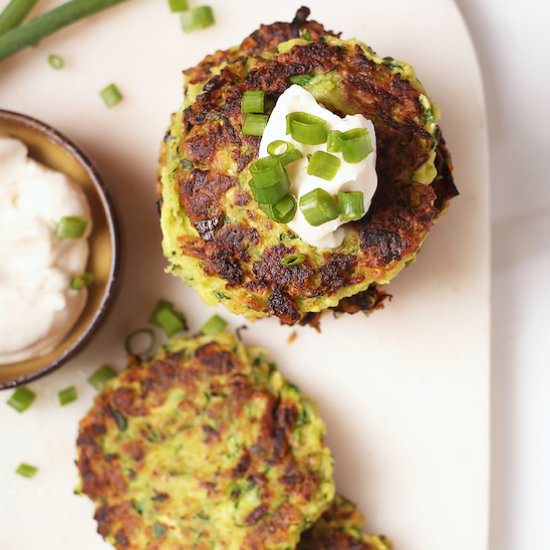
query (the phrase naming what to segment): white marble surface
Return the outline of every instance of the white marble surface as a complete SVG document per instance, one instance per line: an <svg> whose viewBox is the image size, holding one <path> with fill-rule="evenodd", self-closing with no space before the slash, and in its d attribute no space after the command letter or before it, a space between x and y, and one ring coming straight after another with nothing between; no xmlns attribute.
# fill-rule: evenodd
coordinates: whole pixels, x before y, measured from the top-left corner
<svg viewBox="0 0 550 550"><path fill-rule="evenodd" d="M548 107L550 96L550 3L540 0L457 0L469 25L480 60L485 87L489 121L492 180L491 204L492 208L493 275L492 342L492 485L491 550L548 550L550 543L550 294L548 282L550 271L550 180L547 169L550 159L550 117Z"/></svg>

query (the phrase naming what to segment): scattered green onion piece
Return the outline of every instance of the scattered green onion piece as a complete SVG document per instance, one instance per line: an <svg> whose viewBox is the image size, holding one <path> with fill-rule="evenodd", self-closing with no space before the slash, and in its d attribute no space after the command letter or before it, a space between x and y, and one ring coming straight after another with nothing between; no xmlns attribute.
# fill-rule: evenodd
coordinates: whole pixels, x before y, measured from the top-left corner
<svg viewBox="0 0 550 550"><path fill-rule="evenodd" d="M37 474L38 470L38 468L32 465L24 463L22 463L17 467L16 472L16 474L26 478L32 478Z"/></svg>
<svg viewBox="0 0 550 550"><path fill-rule="evenodd" d="M36 395L33 391L26 387L18 387L6 402L13 408L20 413L25 411L31 406L35 399Z"/></svg>
<svg viewBox="0 0 550 550"><path fill-rule="evenodd" d="M338 217L339 211L337 204L328 192L320 188L316 188L308 193L301 197L299 202L301 211L308 222L314 226L319 226Z"/></svg>
<svg viewBox="0 0 550 550"><path fill-rule="evenodd" d="M57 235L62 238L73 239L81 238L85 233L88 223L86 219L74 216L67 216L62 218L58 223L56 230Z"/></svg>
<svg viewBox="0 0 550 550"><path fill-rule="evenodd" d="M80 275L76 276L72 278L70 284L70 288L76 290L81 290L82 288L90 286L93 282L94 278L93 274L89 272L85 272Z"/></svg>
<svg viewBox="0 0 550 550"><path fill-rule="evenodd" d="M203 29L212 26L215 22L213 11L211 7L207 5L202 5L181 14L181 24L183 31L187 33L192 32L198 29Z"/></svg>
<svg viewBox="0 0 550 550"><path fill-rule="evenodd" d="M354 221L362 218L365 214L364 205L364 196L362 191L353 191L351 192L339 192L337 196L338 198L338 204L340 212L340 218L344 221Z"/></svg>
<svg viewBox="0 0 550 550"><path fill-rule="evenodd" d="M265 95L262 90L252 90L244 92L241 102L241 111L244 113L264 113L264 105Z"/></svg>
<svg viewBox="0 0 550 550"><path fill-rule="evenodd" d="M328 133L328 125L322 118L303 112L293 112L286 115L286 133L291 135L293 139L301 143L312 145L318 145L326 142Z"/></svg>
<svg viewBox="0 0 550 550"><path fill-rule="evenodd" d="M168 0L169 6L171 11L174 12L182 12L187 11L189 7L188 4L188 0Z"/></svg>
<svg viewBox="0 0 550 550"><path fill-rule="evenodd" d="M311 32L310 33L309 29L301 29L299 33L300 37L301 38L302 38L309 41L312 39Z"/></svg>
<svg viewBox="0 0 550 550"><path fill-rule="evenodd" d="M325 180L329 181L333 179L337 173L341 165L341 161L339 157L323 151L317 151L310 156L307 169L307 173L310 175L316 176Z"/></svg>
<svg viewBox="0 0 550 550"><path fill-rule="evenodd" d="M143 328L132 332L126 337L124 346L126 350L129 355L138 356L147 356L151 354L155 347L156 343L156 338L154 333L151 329ZM149 342L147 347L142 350L136 349L136 340L141 338L142 336L146 336Z"/></svg>
<svg viewBox="0 0 550 550"><path fill-rule="evenodd" d="M200 329L201 334L206 335L214 335L219 333L223 331L227 325L227 322L223 318L216 314L214 314Z"/></svg>
<svg viewBox="0 0 550 550"><path fill-rule="evenodd" d="M149 319L149 323L162 329L168 337L170 337L179 332L186 329L186 321L183 314L175 310L173 304L164 300L160 300L154 309Z"/></svg>
<svg viewBox="0 0 550 550"><path fill-rule="evenodd" d="M116 106L121 100L122 102L123 97L117 86L113 82L100 91L100 95L102 98L106 106L110 108Z"/></svg>
<svg viewBox="0 0 550 550"><path fill-rule="evenodd" d="M0 35L0 60L5 58L29 46L35 45L45 37L66 26L80 19L112 6L119 4L125 0L70 0L57 7L43 14L33 18L24 24Z"/></svg>
<svg viewBox="0 0 550 550"><path fill-rule="evenodd" d="M288 267L292 267L300 265L305 261L305 256L303 255L298 255L292 254L284 257L281 261L282 264Z"/></svg>
<svg viewBox="0 0 550 550"><path fill-rule="evenodd" d="M282 199L273 205L267 204L260 204L260 207L269 218L279 223L287 223L294 219L297 208L297 204L293 195L288 194Z"/></svg>
<svg viewBox="0 0 550 550"><path fill-rule="evenodd" d="M97 390L101 390L107 381L117 376L117 372L109 365L102 365L87 379L90 384Z"/></svg>
<svg viewBox="0 0 550 550"><path fill-rule="evenodd" d="M68 404L77 400L77 391L75 386L70 386L58 392L58 399L61 406L64 406Z"/></svg>
<svg viewBox="0 0 550 550"><path fill-rule="evenodd" d="M330 131L327 138L327 151L332 153L333 152L341 152L341 144L340 139L342 135L342 132L336 130L334 131Z"/></svg>
<svg viewBox="0 0 550 550"><path fill-rule="evenodd" d="M249 113L245 115L244 122L242 128L242 132L244 135L255 136L261 137L262 136L268 121L268 116L261 114L255 114Z"/></svg>
<svg viewBox="0 0 550 550"><path fill-rule="evenodd" d="M349 163L358 163L367 157L373 150L369 133L366 128L356 128L342 133L339 139L341 149L344 160Z"/></svg>
<svg viewBox="0 0 550 550"><path fill-rule="evenodd" d="M301 74L299 75L294 75L289 78L289 81L293 84L294 84L302 86L306 86L313 78L313 76L308 74Z"/></svg>
<svg viewBox="0 0 550 550"><path fill-rule="evenodd" d="M250 170L252 177L250 184L251 191L256 201L263 204L274 204L287 195L290 187L288 176L281 162L275 157L265 157L257 160L250 165Z"/></svg>
<svg viewBox="0 0 550 550"><path fill-rule="evenodd" d="M57 70L63 69L64 65L64 60L61 56L53 54L52 54L48 56L48 62L51 67Z"/></svg>
<svg viewBox="0 0 550 550"><path fill-rule="evenodd" d="M39 0L11 0L0 14L0 35L1 35L19 26L38 1Z"/></svg>
<svg viewBox="0 0 550 550"><path fill-rule="evenodd" d="M161 539L164 535L166 531L166 527L162 524L156 521L153 525L153 533L155 538L157 539Z"/></svg>

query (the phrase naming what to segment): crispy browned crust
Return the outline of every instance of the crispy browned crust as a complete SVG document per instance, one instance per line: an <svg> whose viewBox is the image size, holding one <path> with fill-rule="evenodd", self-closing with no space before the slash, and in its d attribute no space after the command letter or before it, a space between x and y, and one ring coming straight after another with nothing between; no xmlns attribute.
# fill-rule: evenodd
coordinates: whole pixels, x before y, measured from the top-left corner
<svg viewBox="0 0 550 550"><path fill-rule="evenodd" d="M149 363L134 363L120 375L113 386L103 390L96 398L92 408L80 422L77 465L82 481L82 491L96 503L96 518L99 533L120 549L141 550L147 548L175 550L168 540L158 540L151 536L151 517L171 517L171 523L179 524L178 540L184 541L177 548L208 549L213 541L207 531L201 533L200 544L191 544L196 531L186 530L185 512L191 513L185 499L195 499L195 495L171 494L171 485L165 483L166 477L180 475L178 468L187 469L185 454L178 458L176 450L165 465L151 470L150 456L158 457L166 440L168 447L179 441L183 447L197 434L202 441L197 453L208 467L216 464L235 437L246 442L246 434L237 432L235 426L258 427L257 438L241 448L228 470L220 469L213 475L197 473L208 498L228 500L231 508L240 491L229 489L236 483L246 483L259 493L260 504L244 518L248 533L240 548L254 550L270 546L278 548L290 539L287 533L308 520L302 513L303 507L320 498L322 480L315 465L314 453L308 463L298 461L292 432L314 413L304 403L294 387L285 383L282 389L274 390L267 384L272 372L265 362L256 365L244 364L236 353L237 339L226 341L210 341L193 350L167 354ZM160 407L180 392L182 396L172 414L160 422L157 416ZM142 501L153 507L146 519L134 501L136 482L143 481ZM262 403L263 416L249 418L252 403ZM278 487L283 496L278 506L273 505L273 492ZM315 452L324 452L321 440Z"/></svg>
<svg viewBox="0 0 550 550"><path fill-rule="evenodd" d="M391 545L386 537L366 534L362 532L363 519L362 515L353 503L341 496L337 496L331 505L323 514L313 527L303 534L299 544L296 550L391 550Z"/></svg>
<svg viewBox="0 0 550 550"><path fill-rule="evenodd" d="M191 82L207 81L195 103L183 111L185 135L172 137L179 140L178 152L187 162L179 168L175 176L183 209L201 238L190 235L181 238L181 253L200 259L207 274L222 277L229 288L241 287L247 290L247 304L250 308L276 316L286 325L302 322L307 313L300 311L296 301L305 297L330 296L341 289L364 280L365 274L376 275L390 271L404 259L417 253L428 231L458 192L453 181L449 155L441 135L438 144L422 124L424 114L419 98L421 92L385 64L372 61L358 45L349 49L330 44L322 38L335 33L325 31L319 23L305 20L309 10L299 12L294 22L264 25L244 41L239 48L214 54L185 72ZM317 72L337 71L342 80L342 90L347 104L373 121L377 133L378 154L377 158L378 188L367 216L347 226L347 231L355 234L360 244L353 255L327 252L321 262L309 260L292 268L281 265L281 258L296 251L290 242L262 247L262 235L244 225L233 225L225 210L228 191L235 191L232 205L244 208L249 220L257 220L261 213L236 176L227 174L222 158L232 157L240 174L258 154L259 138L243 135L240 104L243 93L250 89L262 89L272 103L289 85L289 76ZM431 185L412 182L413 173L427 161L436 146L438 175ZM275 54L278 43L301 35L307 29L313 41L305 45L292 47L287 53ZM337 309L341 311L357 311L356 303L367 303L360 298L355 303L347 298ZM208 71L223 60L228 63L219 75L213 76ZM255 255L244 254L253 244L260 252ZM270 59L255 55L266 51L273 53Z"/></svg>

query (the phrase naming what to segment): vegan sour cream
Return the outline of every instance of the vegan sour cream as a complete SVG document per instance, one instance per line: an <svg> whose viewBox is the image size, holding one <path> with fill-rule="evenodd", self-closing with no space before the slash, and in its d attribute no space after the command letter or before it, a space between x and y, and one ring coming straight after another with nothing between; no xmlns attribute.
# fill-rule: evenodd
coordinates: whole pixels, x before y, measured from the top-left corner
<svg viewBox="0 0 550 550"><path fill-rule="evenodd" d="M368 210L377 187L376 160L376 144L375 131L372 122L361 115L348 115L342 118L319 105L312 94L298 85L292 85L279 97L266 126L260 143L259 158L268 156L267 147L276 140L291 142L305 157L286 166L291 185L291 192L297 199L317 188L324 189L333 196L342 191L362 191L365 214ZM329 181L307 173L308 160L307 156L317 151L326 151L326 144L316 145L306 145L295 140L286 131L286 115L295 112L304 112L319 117L327 123L329 129L343 132L357 128L364 128L368 130L373 150L367 157L357 163L348 163L343 158L342 153L331 153L341 158L341 165L335 177ZM338 218L317 226L310 225L298 207L295 218L287 224L302 240L313 246L321 248L335 248L343 242L344 230L340 228L346 222Z"/></svg>
<svg viewBox="0 0 550 550"><path fill-rule="evenodd" d="M27 157L27 147L18 140L0 136L0 364L14 362L49 353L61 342L80 316L87 299L86 287L79 290L71 289L71 281L84 273L89 255L88 237L91 230L91 218L89 206L83 192L64 175L48 168ZM64 238L57 234L58 222L67 217L76 217L87 222L84 233L78 238Z"/></svg>

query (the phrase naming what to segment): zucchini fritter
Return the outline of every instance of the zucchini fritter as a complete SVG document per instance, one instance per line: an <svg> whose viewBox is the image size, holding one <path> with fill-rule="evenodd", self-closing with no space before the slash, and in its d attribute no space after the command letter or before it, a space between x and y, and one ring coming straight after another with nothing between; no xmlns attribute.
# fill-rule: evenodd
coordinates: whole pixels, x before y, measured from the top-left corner
<svg viewBox="0 0 550 550"><path fill-rule="evenodd" d="M325 427L314 405L267 362L261 349L247 349L232 335L224 333L217 336L173 340L163 352L149 362L133 365L106 385L80 424L77 463L82 482L82 491L94 501L99 533L118 549L149 550L264 549L281 550L296 547L302 532L313 524L334 498L333 460L324 443Z"/></svg>
<svg viewBox="0 0 550 550"><path fill-rule="evenodd" d="M382 536L367 534L362 531L363 517L354 504L338 494L329 508L314 525L313 527L304 533L298 546L298 550L391 550L391 546L386 537Z"/></svg>
<svg viewBox="0 0 550 550"><path fill-rule="evenodd" d="M170 263L169 270L197 289L207 304L223 303L232 311L252 319L276 315L285 325L307 321L312 315L330 308L348 312L379 307L384 295L377 292L376 286L386 284L414 259L430 229L447 207L450 199L458 194L451 173L451 163L438 125L439 113L415 75L414 69L405 63L376 55L372 49L357 40L343 40L314 21L307 21L309 10L301 7L293 22L264 25L239 46L210 55L195 67L185 71L185 103L174 116L161 150L158 191L160 195L164 253ZM269 220L249 194L249 164L257 157L260 138L242 135L241 97L246 90L264 90L269 108L290 85L291 76L309 75L304 87L325 107L339 115L359 113L372 120L376 130L378 187L369 211L363 219L345 225L346 235L341 247L321 250L305 243L284 225ZM296 266L285 266L281 260L291 254L303 255L306 261Z"/></svg>

